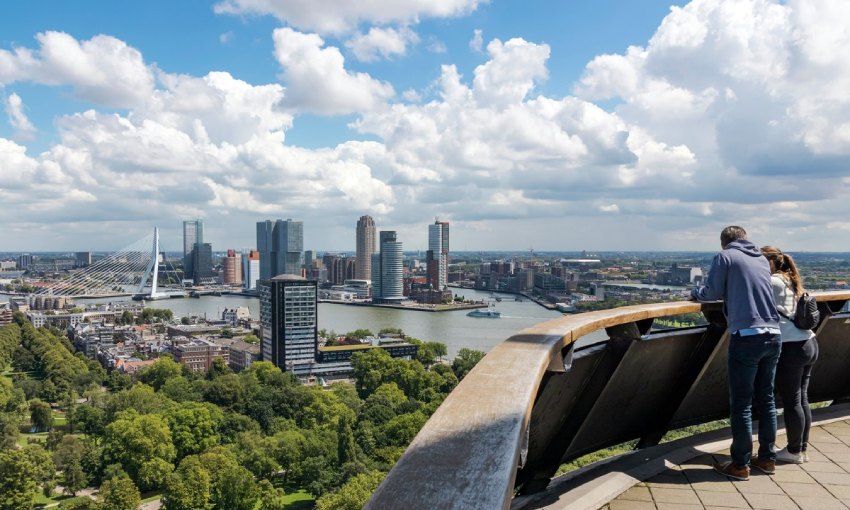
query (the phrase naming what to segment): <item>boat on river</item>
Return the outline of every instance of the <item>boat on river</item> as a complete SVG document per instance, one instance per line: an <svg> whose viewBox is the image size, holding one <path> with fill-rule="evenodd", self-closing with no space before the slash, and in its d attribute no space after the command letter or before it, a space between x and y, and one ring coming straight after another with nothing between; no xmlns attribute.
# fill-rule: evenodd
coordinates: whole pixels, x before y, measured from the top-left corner
<svg viewBox="0 0 850 510"><path fill-rule="evenodd" d="M495 310L491 309L483 310L478 309L470 311L466 315L470 317L487 318L501 318L501 313Z"/></svg>

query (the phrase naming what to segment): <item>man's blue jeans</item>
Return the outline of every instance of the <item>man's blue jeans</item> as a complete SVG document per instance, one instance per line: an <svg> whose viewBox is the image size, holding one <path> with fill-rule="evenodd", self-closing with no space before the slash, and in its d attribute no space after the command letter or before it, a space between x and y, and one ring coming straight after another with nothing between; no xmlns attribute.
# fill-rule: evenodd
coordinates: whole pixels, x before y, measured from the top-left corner
<svg viewBox="0 0 850 510"><path fill-rule="evenodd" d="M752 454L752 407L755 406L758 416L759 458L765 460L775 460L776 455L774 449L777 428L774 395L774 381L777 363L781 352L780 336L769 334L741 336L735 332L730 339L728 362L728 374L731 415L731 427L733 440L731 454L734 464L739 467L749 466Z"/></svg>

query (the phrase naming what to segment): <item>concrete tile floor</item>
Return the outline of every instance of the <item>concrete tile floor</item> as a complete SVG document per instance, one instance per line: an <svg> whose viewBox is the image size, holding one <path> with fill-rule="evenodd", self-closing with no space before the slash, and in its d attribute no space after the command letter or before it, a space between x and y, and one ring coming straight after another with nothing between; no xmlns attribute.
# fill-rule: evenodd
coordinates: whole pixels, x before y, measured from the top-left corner
<svg viewBox="0 0 850 510"><path fill-rule="evenodd" d="M711 465L715 462L728 460L728 450L694 458L633 487L602 507L606 510L677 510L745 509L766 510L850 510L850 420L844 420L813 428L810 435L809 463L800 465L778 465L776 473L771 476L753 471L748 482L732 481L714 472Z"/></svg>

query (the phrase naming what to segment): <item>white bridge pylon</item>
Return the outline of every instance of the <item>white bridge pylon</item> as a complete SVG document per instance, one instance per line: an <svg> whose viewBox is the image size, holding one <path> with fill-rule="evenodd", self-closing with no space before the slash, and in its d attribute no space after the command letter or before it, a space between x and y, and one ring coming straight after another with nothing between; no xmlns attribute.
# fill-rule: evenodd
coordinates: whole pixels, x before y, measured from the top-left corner
<svg viewBox="0 0 850 510"><path fill-rule="evenodd" d="M150 298L154 299L166 296L166 294L159 294L157 289L159 268L159 238L158 227L154 227L151 256L150 261L141 279L137 294L142 294L149 279L151 284Z"/></svg>

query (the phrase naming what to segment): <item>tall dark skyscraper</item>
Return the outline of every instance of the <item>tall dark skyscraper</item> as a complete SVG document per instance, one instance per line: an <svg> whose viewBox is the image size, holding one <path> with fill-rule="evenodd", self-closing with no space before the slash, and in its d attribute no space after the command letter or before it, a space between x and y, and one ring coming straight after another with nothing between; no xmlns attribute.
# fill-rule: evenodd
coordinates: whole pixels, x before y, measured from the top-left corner
<svg viewBox="0 0 850 510"><path fill-rule="evenodd" d="M212 251L210 243L196 243L193 248L190 256L191 262L191 277L196 284L200 283L204 280L212 277Z"/></svg>
<svg viewBox="0 0 850 510"><path fill-rule="evenodd" d="M260 279L268 279L281 274L300 275L303 255L303 221L284 220L279 219L273 222L268 220L257 223L257 248L260 253Z"/></svg>
<svg viewBox="0 0 850 510"><path fill-rule="evenodd" d="M315 361L318 348L317 321L317 282L293 275L284 274L258 282L260 301L260 317L262 341L262 360L271 362L283 370L292 372L299 376L308 376Z"/></svg>
<svg viewBox="0 0 850 510"><path fill-rule="evenodd" d="M374 221L371 216L361 216L357 222L356 231L356 279L372 280L371 267L371 259L372 255L376 250L376 229Z"/></svg>

